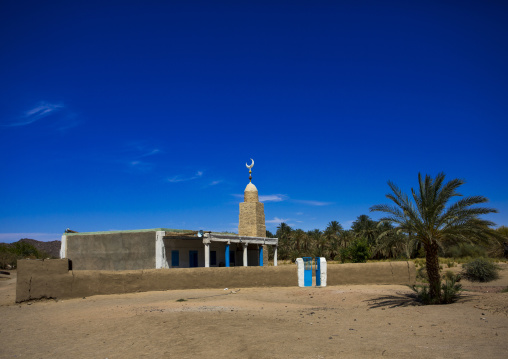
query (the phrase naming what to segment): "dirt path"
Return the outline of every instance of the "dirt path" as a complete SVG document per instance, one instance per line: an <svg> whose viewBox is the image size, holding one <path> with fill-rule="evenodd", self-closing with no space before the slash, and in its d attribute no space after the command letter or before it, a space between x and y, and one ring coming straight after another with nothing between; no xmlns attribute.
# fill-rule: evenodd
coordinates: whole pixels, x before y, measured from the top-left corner
<svg viewBox="0 0 508 359"><path fill-rule="evenodd" d="M213 358L218 357L241 358L374 358L378 357L401 358L508 358L508 293L494 293L466 292L458 303L441 306L420 306L412 299L412 291L403 286L348 286L317 288L251 288L247 289L170 291L101 296L59 301L50 300L13 304L15 273L8 279L0 279L0 358L152 358L156 357L179 358ZM508 271L504 271L500 284L508 286Z"/></svg>

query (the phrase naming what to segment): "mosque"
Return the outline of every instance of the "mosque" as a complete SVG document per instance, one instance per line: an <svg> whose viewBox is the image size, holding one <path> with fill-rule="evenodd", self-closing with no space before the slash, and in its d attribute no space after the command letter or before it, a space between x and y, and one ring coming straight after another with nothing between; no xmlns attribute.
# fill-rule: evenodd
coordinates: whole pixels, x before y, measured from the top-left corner
<svg viewBox="0 0 508 359"><path fill-rule="evenodd" d="M277 252L278 238L266 238L264 206L259 200L257 187L252 183L252 168L255 163L252 159L252 164L247 166L249 170L249 182L244 191L244 202L239 204L239 222L238 235L234 235L201 230L182 230L161 228L137 230L94 232L65 233L62 237L61 244L60 257L69 259L73 270L128 270L172 268L251 266L263 266L268 264L268 246L272 246L274 255L273 264L277 267Z"/></svg>

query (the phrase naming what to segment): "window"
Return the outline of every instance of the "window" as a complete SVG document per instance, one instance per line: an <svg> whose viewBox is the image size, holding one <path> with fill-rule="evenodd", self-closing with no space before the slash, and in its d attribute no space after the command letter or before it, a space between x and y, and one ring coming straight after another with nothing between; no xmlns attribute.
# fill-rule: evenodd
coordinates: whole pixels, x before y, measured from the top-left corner
<svg viewBox="0 0 508 359"><path fill-rule="evenodd" d="M210 251L210 265L212 266L217 265L216 251Z"/></svg>
<svg viewBox="0 0 508 359"><path fill-rule="evenodd" d="M179 251L177 250L173 250L171 253L171 265L174 266L179 266Z"/></svg>

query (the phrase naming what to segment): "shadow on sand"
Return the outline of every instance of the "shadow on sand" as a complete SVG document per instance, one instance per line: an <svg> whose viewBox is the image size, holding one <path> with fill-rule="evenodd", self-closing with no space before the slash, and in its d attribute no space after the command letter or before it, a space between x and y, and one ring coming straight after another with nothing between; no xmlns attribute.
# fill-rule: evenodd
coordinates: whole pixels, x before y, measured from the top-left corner
<svg viewBox="0 0 508 359"><path fill-rule="evenodd" d="M401 307L418 306L423 305L418 302L416 293L402 293L397 295L388 295L377 298L367 300L370 309L381 308L386 307L390 308Z"/></svg>
<svg viewBox="0 0 508 359"><path fill-rule="evenodd" d="M385 308L408 307L415 306L419 306L424 305L419 302L416 292L414 293L400 293L396 295L388 295L377 298L366 300L368 304L370 309L381 308L385 307ZM469 296L460 295L456 302L467 302L473 299Z"/></svg>

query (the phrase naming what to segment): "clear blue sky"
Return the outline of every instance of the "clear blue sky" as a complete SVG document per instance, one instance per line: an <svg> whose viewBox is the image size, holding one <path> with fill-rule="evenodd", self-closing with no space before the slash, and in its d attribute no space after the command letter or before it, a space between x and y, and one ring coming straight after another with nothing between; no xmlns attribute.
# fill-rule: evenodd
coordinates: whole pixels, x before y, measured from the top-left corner
<svg viewBox="0 0 508 359"><path fill-rule="evenodd" d="M264 202L268 230L274 231L281 220L303 230L324 229L329 221L337 220L347 228L360 214L368 214L373 204L386 203L387 181L391 180L407 191L417 184L418 172L434 175L442 171L450 178L465 178L462 194L487 196L500 213L487 217L500 225L508 225L508 21L508 1L336 1L201 1L39 1L5 0L0 2L0 241L14 241L25 236L40 240L58 239L66 228L81 231L134 229L162 227L222 231L237 231L239 201L248 180L247 160L254 158L253 180Z"/></svg>

